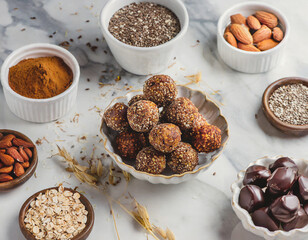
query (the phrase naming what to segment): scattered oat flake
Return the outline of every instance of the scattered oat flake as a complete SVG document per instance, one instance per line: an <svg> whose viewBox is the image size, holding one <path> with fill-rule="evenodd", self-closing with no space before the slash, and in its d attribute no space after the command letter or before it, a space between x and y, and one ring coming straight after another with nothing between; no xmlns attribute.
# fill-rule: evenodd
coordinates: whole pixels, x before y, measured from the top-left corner
<svg viewBox="0 0 308 240"><path fill-rule="evenodd" d="M177 63L176 62L172 63L172 64L168 66L168 69L172 67Z"/></svg>

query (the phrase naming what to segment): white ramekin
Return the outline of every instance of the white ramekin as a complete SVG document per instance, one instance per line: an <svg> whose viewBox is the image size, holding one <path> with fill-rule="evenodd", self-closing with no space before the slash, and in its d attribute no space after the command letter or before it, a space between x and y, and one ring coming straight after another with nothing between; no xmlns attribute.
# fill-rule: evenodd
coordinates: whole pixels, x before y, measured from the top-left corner
<svg viewBox="0 0 308 240"><path fill-rule="evenodd" d="M236 70L241 72L250 73L257 73L266 72L277 66L282 58L285 46L288 39L290 29L289 24L287 19L283 13L277 9L265 3L255 2L244 2L236 5L224 12L221 16L218 22L217 33L217 45L219 54L222 59L227 65ZM239 49L234 47L227 43L223 36L226 26L230 24L230 16L234 14L240 13L247 17L251 15L260 10L265 11L271 12L277 16L283 29L284 33L284 39L275 47L269 50L261 52L250 52Z"/></svg>
<svg viewBox="0 0 308 240"><path fill-rule="evenodd" d="M14 51L7 57L2 66L1 71L1 81L6 101L11 111L17 116L28 121L40 123L53 121L63 116L72 108L76 101L80 71L79 64L73 55L68 51L61 47L46 43L36 43L34 44L26 45ZM72 69L73 75L73 81L70 87L62 93L51 98L43 99L34 99L25 97L20 95L11 89L8 83L9 68L15 65L19 62L24 59L41 57L45 57L47 56L57 56L63 59L66 64Z"/></svg>
<svg viewBox="0 0 308 240"><path fill-rule="evenodd" d="M306 240L308 235L308 224L304 228L298 229L294 229L288 232L280 230L272 232L265 228L254 225L251 217L248 212L244 209L240 207L238 202L240 191L243 186L243 181L246 169L238 173L237 180L231 185L232 197L232 207L234 211L242 223L244 228L249 231L257 235L262 237L267 240ZM273 157L264 157L253 162L249 164L248 168L253 165L261 165L267 167L271 164L276 160L283 156L275 156ZM308 160L290 158L297 164L299 169L299 173L308 176Z"/></svg>
<svg viewBox="0 0 308 240"><path fill-rule="evenodd" d="M103 35L113 55L119 64L126 70L134 74L143 75L154 74L166 69L174 57L174 54L179 41L181 40L187 31L189 20L188 14L184 3L180 0L152 0L150 1L164 6L168 8L173 12L174 12L179 19L181 26L181 30L175 38L161 45L153 47L137 47L128 45L116 39L108 30L109 22L114 13L121 8L134 2L140 2L140 0L110 0L104 7L100 16L100 22Z"/></svg>

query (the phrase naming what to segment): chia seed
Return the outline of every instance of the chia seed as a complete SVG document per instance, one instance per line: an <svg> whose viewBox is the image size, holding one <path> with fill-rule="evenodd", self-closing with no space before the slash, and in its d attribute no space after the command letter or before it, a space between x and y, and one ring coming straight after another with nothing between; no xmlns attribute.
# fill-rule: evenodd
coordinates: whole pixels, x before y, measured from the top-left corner
<svg viewBox="0 0 308 240"><path fill-rule="evenodd" d="M269 106L270 110L274 113L274 115L282 121L290 124L297 125L303 125L308 124L308 87L302 84L292 84L288 85L282 86L275 90L270 97L269 102Z"/></svg>
<svg viewBox="0 0 308 240"><path fill-rule="evenodd" d="M120 9L114 14L110 20L108 30L115 38L124 43L130 45L140 47L151 47L160 45L173 39L180 31L180 23L178 18L172 11L165 7L151 2L141 2L139 3L132 3Z"/></svg>

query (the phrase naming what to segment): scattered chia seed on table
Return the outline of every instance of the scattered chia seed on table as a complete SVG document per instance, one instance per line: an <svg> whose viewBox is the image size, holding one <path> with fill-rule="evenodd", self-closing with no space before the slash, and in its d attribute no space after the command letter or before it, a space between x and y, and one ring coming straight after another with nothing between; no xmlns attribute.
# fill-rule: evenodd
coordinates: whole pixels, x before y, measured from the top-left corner
<svg viewBox="0 0 308 240"><path fill-rule="evenodd" d="M269 107L276 117L278 117L282 121L290 124L297 125L303 125L308 124L308 87L302 84L291 84L289 85L282 86L275 90L270 97L269 102Z"/></svg>
<svg viewBox="0 0 308 240"><path fill-rule="evenodd" d="M129 45L140 47L151 47L160 45L173 39L180 31L180 23L178 18L172 11L165 7L151 2L142 2L138 3L132 3L120 9L114 14L110 20L108 30L118 40Z"/></svg>

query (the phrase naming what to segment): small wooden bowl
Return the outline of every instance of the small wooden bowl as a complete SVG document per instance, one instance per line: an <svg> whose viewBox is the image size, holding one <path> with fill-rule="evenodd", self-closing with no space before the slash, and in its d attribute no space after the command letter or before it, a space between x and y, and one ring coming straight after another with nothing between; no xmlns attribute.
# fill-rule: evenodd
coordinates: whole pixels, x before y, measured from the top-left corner
<svg viewBox="0 0 308 240"><path fill-rule="evenodd" d="M94 223L94 211L92 206L88 199L83 195L77 191L69 188L63 188L66 190L70 191L74 193L79 193L80 195L80 200L82 204L84 204L85 208L88 212L86 226L80 233L71 239L72 240L83 240L87 239L92 230ZM58 189L58 187L51 187L53 188L48 188L40 191L36 193L27 199L21 208L19 214L19 225L22 233L27 240L35 240L35 238L31 232L27 230L24 221L26 213L30 206L30 204L40 193L44 193L48 190L54 189Z"/></svg>
<svg viewBox="0 0 308 240"><path fill-rule="evenodd" d="M283 132L287 134L291 134L301 136L299 135L304 135L308 134L308 124L304 125L295 125L284 122L277 118L271 110L270 110L268 102L270 97L275 90L280 87L284 85L294 84L297 83L301 83L308 87L308 79L297 77L286 77L288 78L283 78L276 81L268 86L266 90L264 92L262 100L262 107L265 114L270 123L275 127Z"/></svg>
<svg viewBox="0 0 308 240"><path fill-rule="evenodd" d="M6 191L10 189L14 188L22 184L28 180L34 173L36 169L38 162L38 157L36 145L33 149L33 153L32 160L30 160L30 164L29 168L26 169L25 173L21 176L11 181L7 182L0 183L0 191ZM0 133L5 134L3 135L11 134L15 135L18 138L22 139L35 145L28 137L21 133L13 130L4 129L0 129Z"/></svg>

